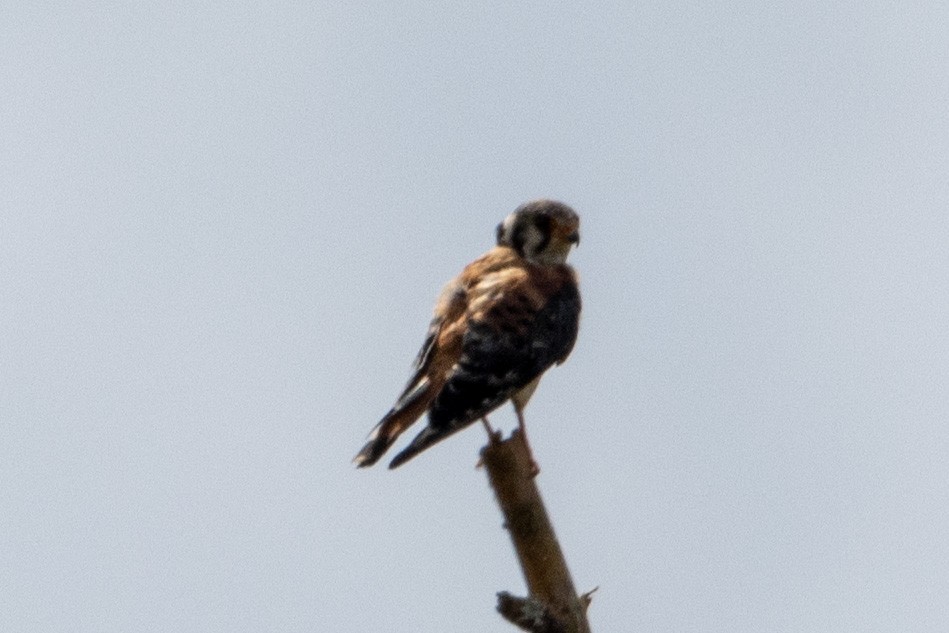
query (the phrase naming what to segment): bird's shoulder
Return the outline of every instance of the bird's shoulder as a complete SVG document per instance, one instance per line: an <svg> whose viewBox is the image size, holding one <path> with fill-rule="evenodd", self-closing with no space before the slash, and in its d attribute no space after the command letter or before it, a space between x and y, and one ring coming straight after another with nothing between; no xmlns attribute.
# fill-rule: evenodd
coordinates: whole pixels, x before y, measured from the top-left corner
<svg viewBox="0 0 949 633"><path fill-rule="evenodd" d="M547 265L528 261L511 248L506 246L497 246L469 264L450 286L458 292L464 290L470 295L478 295L487 293L497 295L498 289L523 290L528 287L534 288L542 294L554 294L565 285L576 286L577 282L575 271L567 264Z"/></svg>
<svg viewBox="0 0 949 633"><path fill-rule="evenodd" d="M579 298L576 275L571 267L565 264L545 265L529 262L507 246L498 246L468 264L460 274L445 286L438 300L430 334L439 350L440 365L458 358L463 337L477 323L483 324L495 331L503 330L523 332L530 328L535 318L561 304L555 311L579 311Z"/></svg>
<svg viewBox="0 0 949 633"><path fill-rule="evenodd" d="M476 317L492 306L517 306L537 310L566 289L575 289L577 285L576 273L567 264L547 265L531 262L521 257L512 249L505 247L497 247L469 265L461 275L459 287L465 289L468 315Z"/></svg>

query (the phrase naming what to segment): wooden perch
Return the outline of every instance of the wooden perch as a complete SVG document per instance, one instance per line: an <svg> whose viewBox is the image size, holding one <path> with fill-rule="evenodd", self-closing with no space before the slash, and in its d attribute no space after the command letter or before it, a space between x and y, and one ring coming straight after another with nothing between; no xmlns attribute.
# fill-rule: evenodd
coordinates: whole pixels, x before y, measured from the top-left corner
<svg viewBox="0 0 949 633"><path fill-rule="evenodd" d="M502 512L524 575L529 593L527 598L514 597L506 592L499 593L497 609L503 617L522 629L534 633L591 633L586 616L586 609L590 602L590 594L578 596L542 501L532 473L533 464L529 450L520 432L516 429L510 438L502 441L499 434L492 435L489 444L482 449L481 458Z"/></svg>

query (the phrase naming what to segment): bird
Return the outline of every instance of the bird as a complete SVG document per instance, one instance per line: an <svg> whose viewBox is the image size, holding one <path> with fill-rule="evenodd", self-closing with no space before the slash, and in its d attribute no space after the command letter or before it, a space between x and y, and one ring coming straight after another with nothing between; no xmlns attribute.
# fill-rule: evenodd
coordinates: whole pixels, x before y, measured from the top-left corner
<svg viewBox="0 0 949 633"><path fill-rule="evenodd" d="M524 410L546 369L564 362L574 347L578 334L581 305L577 274L565 261L572 247L580 244L579 217L571 207L559 201L540 199L521 204L496 227L496 246L466 266L441 292L423 344L415 360L412 375L393 406L371 431L367 442L353 460L357 468L374 465L405 431L427 412L427 424L391 462L389 468L399 467L421 452L480 419L494 436L486 416L509 400L513 404L521 434L526 441ZM534 473L539 472L527 445Z"/></svg>

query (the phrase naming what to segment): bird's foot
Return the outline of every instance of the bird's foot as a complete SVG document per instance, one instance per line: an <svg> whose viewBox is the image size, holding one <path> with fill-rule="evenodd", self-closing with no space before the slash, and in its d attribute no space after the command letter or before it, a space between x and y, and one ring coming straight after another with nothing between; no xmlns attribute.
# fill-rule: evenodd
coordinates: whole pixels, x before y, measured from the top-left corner
<svg viewBox="0 0 949 633"><path fill-rule="evenodd" d="M500 442L502 437L501 431L497 430L494 430L486 416L482 416L481 420L485 428L489 438L489 443L494 444Z"/></svg>
<svg viewBox="0 0 949 633"><path fill-rule="evenodd" d="M529 442L528 441L526 430L526 425L524 421L523 415L520 409L516 409L518 420L518 428L517 432L522 440L529 460L529 478L532 479L536 477L540 472L540 468L535 459Z"/></svg>

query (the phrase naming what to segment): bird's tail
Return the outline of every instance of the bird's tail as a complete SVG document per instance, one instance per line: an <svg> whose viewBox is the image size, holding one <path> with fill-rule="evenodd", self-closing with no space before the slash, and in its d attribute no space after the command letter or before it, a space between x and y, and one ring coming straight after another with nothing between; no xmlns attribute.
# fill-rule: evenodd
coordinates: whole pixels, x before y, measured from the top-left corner
<svg viewBox="0 0 949 633"><path fill-rule="evenodd" d="M418 419L426 409L431 398L427 397L429 390L428 381L423 379L415 388L407 391L394 406L371 431L367 442L352 461L358 468L372 466L383 455L402 433Z"/></svg>
<svg viewBox="0 0 949 633"><path fill-rule="evenodd" d="M446 438L461 427L449 429L436 429L428 425L417 435L408 446L396 455L389 465L390 470L396 468L408 461L432 445Z"/></svg>
<svg viewBox="0 0 949 633"><path fill-rule="evenodd" d="M353 462L358 468L368 467L376 463L379 459L397 439L398 433L389 433L390 427L386 425L388 417L382 420L373 430L369 437L368 441L354 458Z"/></svg>

